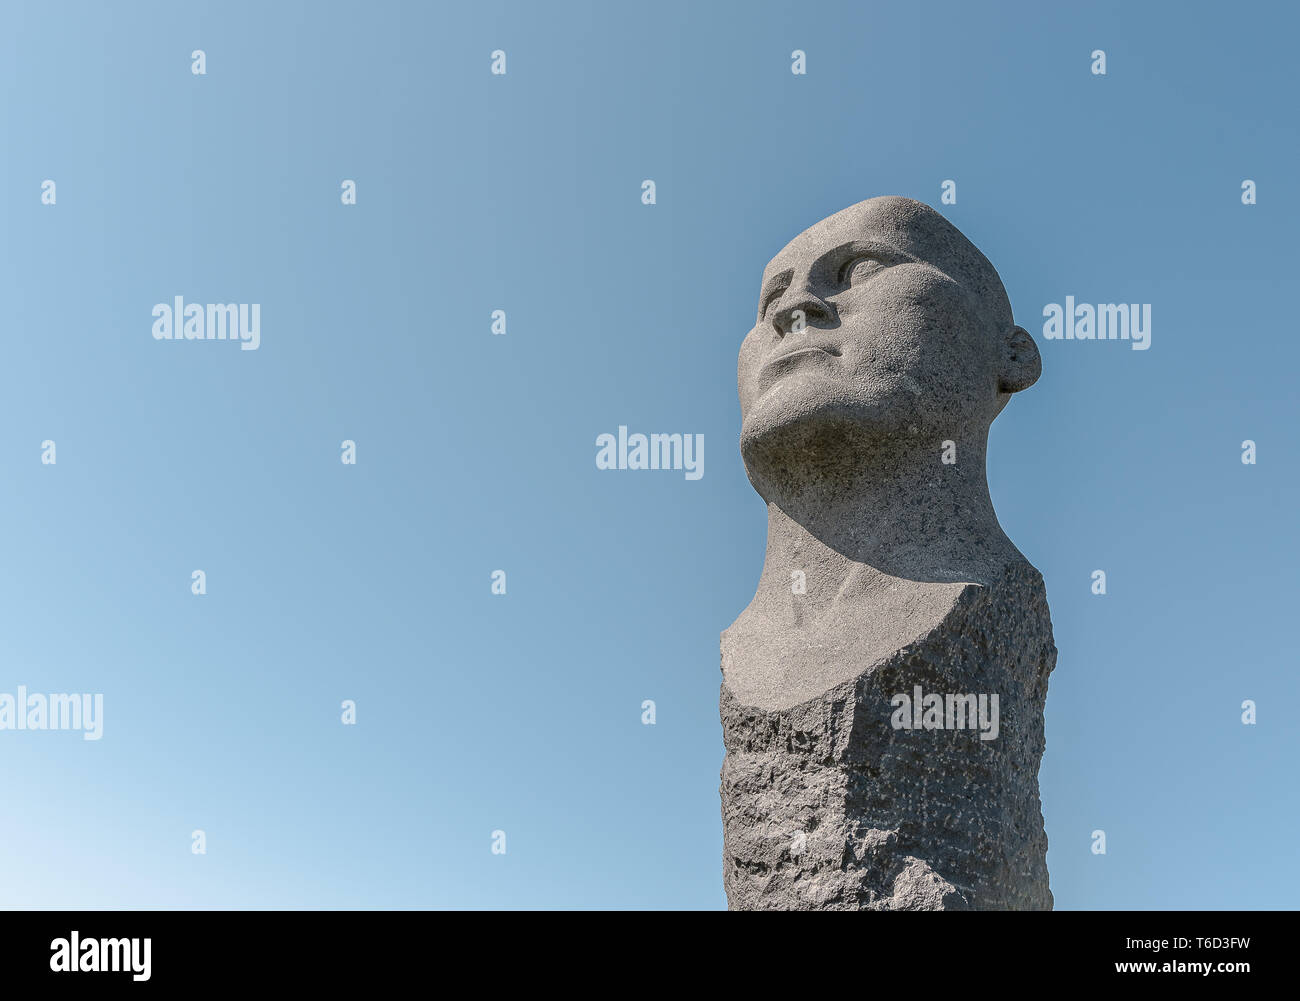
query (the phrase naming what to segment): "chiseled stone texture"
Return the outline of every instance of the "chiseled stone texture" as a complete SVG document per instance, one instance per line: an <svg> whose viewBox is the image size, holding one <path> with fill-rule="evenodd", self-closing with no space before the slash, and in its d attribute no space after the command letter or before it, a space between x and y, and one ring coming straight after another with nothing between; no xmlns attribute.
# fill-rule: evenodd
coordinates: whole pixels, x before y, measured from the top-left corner
<svg viewBox="0 0 1300 1001"><path fill-rule="evenodd" d="M859 909L876 910L1051 909L1045 856L1047 847L1036 776L1044 747L1043 707L1056 654L1041 575L1027 563L1011 567L991 588L971 583L959 588L941 625L852 679L793 707L768 710L741 704L724 683L720 703L726 750L721 787L724 830L725 887L731 909ZM920 685L925 693L999 693L998 738L982 741L977 730L895 730L891 697Z"/></svg>

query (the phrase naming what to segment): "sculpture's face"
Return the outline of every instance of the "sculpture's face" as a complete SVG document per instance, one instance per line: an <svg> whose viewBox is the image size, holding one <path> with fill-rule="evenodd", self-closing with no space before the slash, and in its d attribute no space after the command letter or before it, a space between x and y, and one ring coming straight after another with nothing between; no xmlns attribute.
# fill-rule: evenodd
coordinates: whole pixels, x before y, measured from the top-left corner
<svg viewBox="0 0 1300 1001"><path fill-rule="evenodd" d="M738 378L742 417L742 451L748 463L754 444L778 444L785 432L834 421L875 434L925 434L952 437L973 421L991 422L1010 393L1034 381L1023 376L1026 349L1038 361L1032 339L1014 327L999 278L981 254L935 211L910 199L877 197L822 220L796 238L771 261L764 274L757 321L745 339L739 355Z"/></svg>

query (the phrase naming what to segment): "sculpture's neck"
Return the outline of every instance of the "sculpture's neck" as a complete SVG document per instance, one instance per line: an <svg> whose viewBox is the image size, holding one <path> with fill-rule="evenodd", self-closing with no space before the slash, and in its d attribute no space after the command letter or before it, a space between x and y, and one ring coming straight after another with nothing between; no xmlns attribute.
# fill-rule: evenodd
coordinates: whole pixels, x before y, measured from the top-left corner
<svg viewBox="0 0 1300 1001"><path fill-rule="evenodd" d="M899 437L863 444L849 452L804 448L796 453L802 469L785 462L777 476L765 482L769 513L767 550L762 579L752 608L784 609L788 605L794 571L803 572L807 604L815 608L842 598L869 595L873 589L890 586L891 578L919 581L986 583L1019 554L1000 527L989 496L985 473L986 430L954 438L945 464L941 442ZM815 459L818 454L835 456L832 461Z"/></svg>

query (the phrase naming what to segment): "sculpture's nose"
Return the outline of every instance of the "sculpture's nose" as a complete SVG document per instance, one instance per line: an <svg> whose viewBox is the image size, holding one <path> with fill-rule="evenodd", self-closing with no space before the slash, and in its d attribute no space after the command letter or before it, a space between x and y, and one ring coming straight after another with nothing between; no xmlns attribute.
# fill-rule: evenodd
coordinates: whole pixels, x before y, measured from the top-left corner
<svg viewBox="0 0 1300 1001"><path fill-rule="evenodd" d="M783 294L772 316L771 322L779 337L783 337L789 333L803 328L803 326L824 324L832 319L834 314L833 307L805 286L798 288L793 286Z"/></svg>

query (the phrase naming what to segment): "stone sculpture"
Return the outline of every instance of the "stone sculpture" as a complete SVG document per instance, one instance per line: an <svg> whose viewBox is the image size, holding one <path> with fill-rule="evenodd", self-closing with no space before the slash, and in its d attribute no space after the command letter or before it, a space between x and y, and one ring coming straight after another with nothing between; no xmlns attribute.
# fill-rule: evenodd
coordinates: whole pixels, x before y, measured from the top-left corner
<svg viewBox="0 0 1300 1001"><path fill-rule="evenodd" d="M985 256L938 212L909 198L881 197L858 203L809 228L775 256L764 273L757 322L740 349L741 452L751 483L769 507L766 559L755 597L722 636L721 714L726 752L721 775L725 887L731 909L1051 909L1037 776L1044 747L1044 702L1056 654L1042 577L1006 537L994 513L984 472L988 428L1012 395L1037 381L1042 363L1032 337L1016 324L1000 278Z"/></svg>

